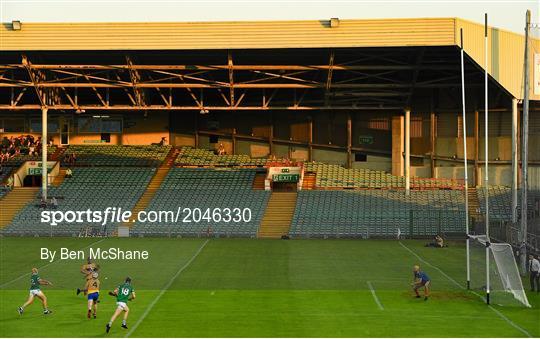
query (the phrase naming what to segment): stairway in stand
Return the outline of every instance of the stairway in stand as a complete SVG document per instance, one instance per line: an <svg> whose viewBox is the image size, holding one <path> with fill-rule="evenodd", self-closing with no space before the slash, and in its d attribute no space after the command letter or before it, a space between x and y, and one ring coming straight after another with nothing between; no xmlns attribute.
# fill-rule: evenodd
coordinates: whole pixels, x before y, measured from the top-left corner
<svg viewBox="0 0 540 339"><path fill-rule="evenodd" d="M0 201L0 205L2 206L0 210L0 229L5 227L9 225L15 216L29 203L35 199L40 189L39 187L16 187L4 196Z"/></svg>
<svg viewBox="0 0 540 339"><path fill-rule="evenodd" d="M175 148L172 148L160 167L156 169L156 172L152 178L145 191L136 204L132 211L132 219L136 218L139 212L144 210L147 208L166 177L170 169L174 166L174 162L179 153L179 150ZM134 222L130 222L124 223L123 227L124 226L132 227Z"/></svg>
<svg viewBox="0 0 540 339"><path fill-rule="evenodd" d="M302 183L302 190L312 190L315 188L316 178L316 174L311 172L305 172L304 175Z"/></svg>
<svg viewBox="0 0 540 339"><path fill-rule="evenodd" d="M64 146L58 146L55 151L54 153L49 155L49 161L60 161L62 160L62 156L66 149L66 147Z"/></svg>
<svg viewBox="0 0 540 339"><path fill-rule="evenodd" d="M63 169L61 168L58 175L55 177L52 183L52 186L58 187L59 186L62 184L65 178L66 173L66 169Z"/></svg>
<svg viewBox="0 0 540 339"><path fill-rule="evenodd" d="M467 194L468 194L469 206L469 217L478 222L482 220L483 220L483 216L480 211L480 205L477 190L476 188L469 188Z"/></svg>
<svg viewBox="0 0 540 339"><path fill-rule="evenodd" d="M258 234L258 238L281 238L282 235L286 235L289 233L290 227L296 204L297 194L296 192L272 192L271 196L259 229Z"/></svg>
<svg viewBox="0 0 540 339"><path fill-rule="evenodd" d="M252 187L255 190L263 190L265 189L265 185L266 173L257 173L255 176Z"/></svg>

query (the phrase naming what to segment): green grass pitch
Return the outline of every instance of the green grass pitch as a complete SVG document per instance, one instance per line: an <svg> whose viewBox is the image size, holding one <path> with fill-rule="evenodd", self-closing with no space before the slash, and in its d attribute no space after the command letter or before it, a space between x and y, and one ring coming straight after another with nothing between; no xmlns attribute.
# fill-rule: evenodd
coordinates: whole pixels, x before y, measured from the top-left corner
<svg viewBox="0 0 540 339"><path fill-rule="evenodd" d="M419 262L432 279L432 298L426 302L414 298L410 288L412 266L420 260L396 240L312 240L192 239L108 238L1 238L0 246L0 337L250 337L540 337L540 296L535 293L527 293L533 308L487 306L478 298L457 285L452 279L463 285L465 273L464 244L455 244L443 249L424 248L422 241L402 241L403 245L440 270ZM151 253L148 261L101 261L101 301L97 319L86 320L86 299L75 294L75 289L84 283L79 271L82 261L56 261L50 264L39 259L39 247L80 249L89 246L105 248L144 249ZM138 299L130 303L129 330L120 329L120 320L116 321L109 335L105 335L105 325L114 311L114 299L106 294L127 275L132 276ZM22 317L15 310L28 298L29 272L32 266L40 267L40 275L54 283L54 287L44 287L53 314L44 316L38 302L28 308Z"/></svg>

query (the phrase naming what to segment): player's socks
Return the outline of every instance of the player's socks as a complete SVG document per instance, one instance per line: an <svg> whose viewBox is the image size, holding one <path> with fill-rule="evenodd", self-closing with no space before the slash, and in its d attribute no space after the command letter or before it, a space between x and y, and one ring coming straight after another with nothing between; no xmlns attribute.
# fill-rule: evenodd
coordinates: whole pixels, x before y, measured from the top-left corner
<svg viewBox="0 0 540 339"><path fill-rule="evenodd" d="M111 324L109 323L108 323L106 325L106 333L110 333L109 332L111 328Z"/></svg>
<svg viewBox="0 0 540 339"><path fill-rule="evenodd" d="M126 320L123 320L122 323L121 327L127 329L128 328L127 325Z"/></svg>
<svg viewBox="0 0 540 339"><path fill-rule="evenodd" d="M91 310L88 310L87 314L87 318L90 319L91 317Z"/></svg>
<svg viewBox="0 0 540 339"><path fill-rule="evenodd" d="M18 307L18 312L21 316L23 314L24 310L22 307Z"/></svg>

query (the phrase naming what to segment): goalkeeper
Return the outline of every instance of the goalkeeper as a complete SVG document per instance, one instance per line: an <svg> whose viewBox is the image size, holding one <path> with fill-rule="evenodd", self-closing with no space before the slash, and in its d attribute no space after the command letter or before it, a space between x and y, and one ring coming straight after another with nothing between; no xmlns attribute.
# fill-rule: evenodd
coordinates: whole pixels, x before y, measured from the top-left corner
<svg viewBox="0 0 540 339"><path fill-rule="evenodd" d="M423 287L424 289L424 301L427 301L429 297L430 287L430 279L426 273L420 270L420 268L417 264L413 268L414 280L412 284L413 289L415 293L415 297L417 298L421 298L420 294L419 294L418 290Z"/></svg>

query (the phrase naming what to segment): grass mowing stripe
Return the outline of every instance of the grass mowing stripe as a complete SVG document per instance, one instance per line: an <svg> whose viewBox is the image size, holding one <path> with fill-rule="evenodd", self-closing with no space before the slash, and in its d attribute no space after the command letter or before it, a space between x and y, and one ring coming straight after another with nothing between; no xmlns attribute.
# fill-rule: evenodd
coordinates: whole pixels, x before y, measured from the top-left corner
<svg viewBox="0 0 540 339"><path fill-rule="evenodd" d="M161 290L159 294L155 297L151 304L147 307L145 311L135 324L129 331L125 336L127 338L136 330L139 325L149 313L162 296L169 288L176 279L198 256L210 240L208 238L199 248L190 259L187 263L182 266L176 273Z"/></svg>
<svg viewBox="0 0 540 339"><path fill-rule="evenodd" d="M30 273L26 273L24 274L1 285L0 284L0 288L2 288L12 283L17 281L22 278L30 275ZM86 249L107 239L108 238L103 238L86 246L80 249L81 250L82 250ZM53 264L61 260L59 259L58 259L54 261L46 264L37 268L40 270Z"/></svg>
<svg viewBox="0 0 540 339"><path fill-rule="evenodd" d="M464 290L467 289L436 266L428 262L422 258L412 250L405 245L400 241L400 245L424 263L440 272L442 274L448 279ZM502 319L504 320L513 327L521 332L530 338L532 337L530 333L515 323L499 311L490 305L487 306ZM479 294L472 291L472 293L481 297L485 301Z"/></svg>
<svg viewBox="0 0 540 339"><path fill-rule="evenodd" d="M372 285L370 281L367 281L367 284L375 301L377 305L380 310L384 310L384 308L381 303L379 299L376 294L375 290Z"/></svg>

